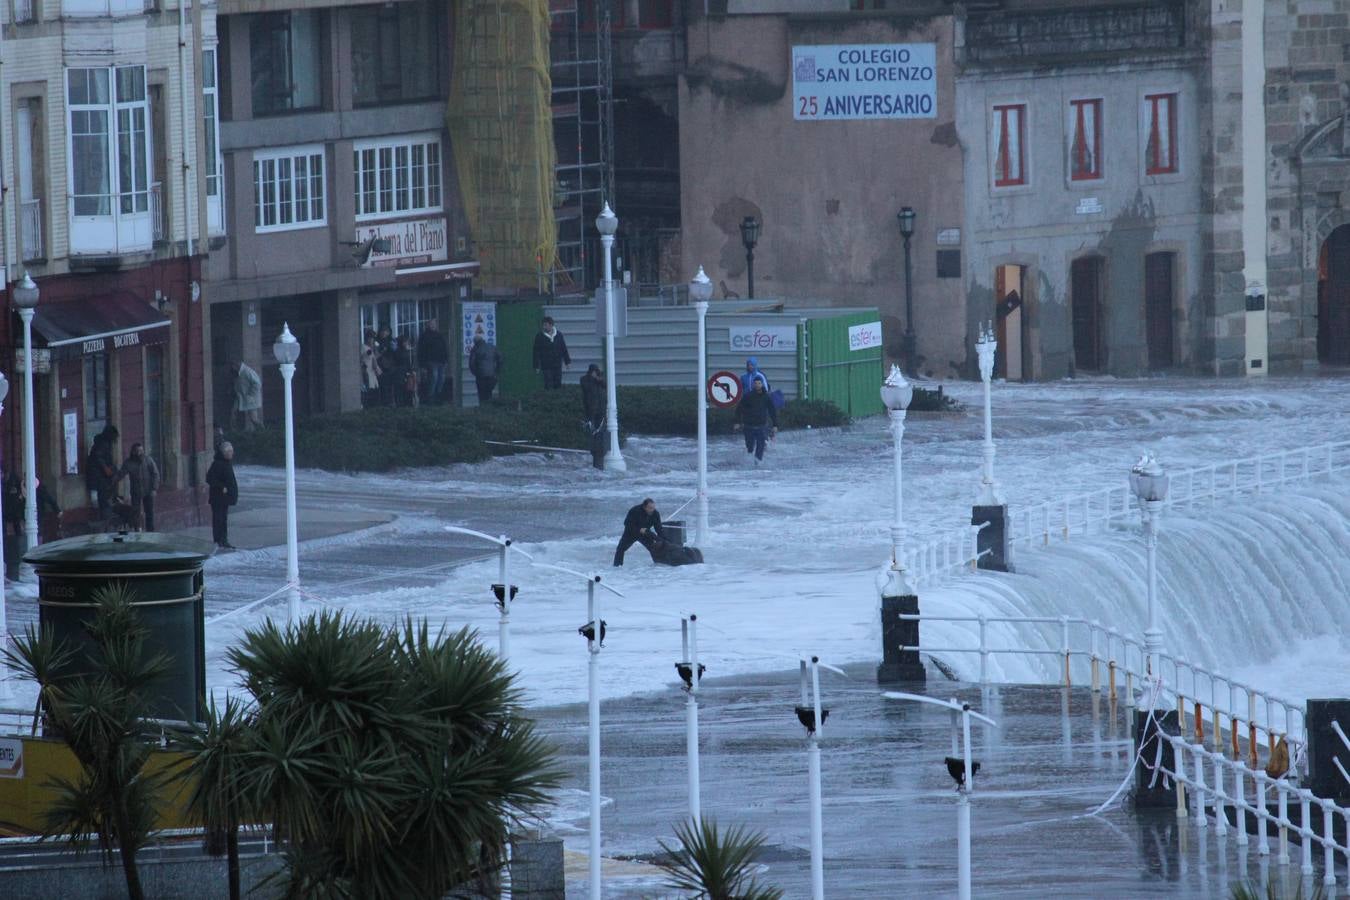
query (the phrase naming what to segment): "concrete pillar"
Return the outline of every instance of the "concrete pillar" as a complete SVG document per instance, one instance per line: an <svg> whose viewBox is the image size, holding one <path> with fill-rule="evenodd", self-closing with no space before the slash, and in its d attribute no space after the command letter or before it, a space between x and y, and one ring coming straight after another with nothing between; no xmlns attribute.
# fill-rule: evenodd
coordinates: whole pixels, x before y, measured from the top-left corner
<svg viewBox="0 0 1350 900"><path fill-rule="evenodd" d="M1154 711L1151 722L1147 710L1135 710L1132 727L1133 747L1144 763L1136 768L1133 796L1135 808L1162 809L1176 809L1175 784L1160 774L1155 781L1152 767L1158 758L1158 739L1155 733L1160 727L1165 734L1180 735L1179 717L1175 710L1163 712ZM1168 771L1173 771L1175 766L1173 746L1167 742L1162 742L1161 766Z"/></svg>
<svg viewBox="0 0 1350 900"><path fill-rule="evenodd" d="M901 620L900 615L913 615L919 612L918 598L914 594L899 596L882 596L881 601L881 619L883 650L883 660L877 671L877 683L916 682L925 682L925 671L917 649L906 649L902 651L900 647L913 648L919 646L919 622L915 620Z"/></svg>
<svg viewBox="0 0 1350 900"><path fill-rule="evenodd" d="M1339 759L1341 766L1350 773L1350 751L1332 728L1332 722L1338 723L1343 733L1350 737L1350 699L1309 699L1306 706L1308 742L1308 787L1316 796L1332 800L1342 806L1350 805L1350 783L1336 766L1334 760Z"/></svg>
<svg viewBox="0 0 1350 900"><path fill-rule="evenodd" d="M562 839L515 839L512 843L512 856L510 864L512 897L521 900L565 900L565 887L563 843Z"/></svg>
<svg viewBox="0 0 1350 900"><path fill-rule="evenodd" d="M1009 542L1009 532L1008 507L1004 504L985 506L977 505L973 507L971 522L972 526L985 526L977 533L977 550L980 554L977 568L1003 572L1013 572Z"/></svg>
<svg viewBox="0 0 1350 900"><path fill-rule="evenodd" d="M354 289L341 289L336 292L336 303L326 308L323 329L326 391L323 408L329 411L347 411L359 409L361 404L360 308L358 292Z"/></svg>

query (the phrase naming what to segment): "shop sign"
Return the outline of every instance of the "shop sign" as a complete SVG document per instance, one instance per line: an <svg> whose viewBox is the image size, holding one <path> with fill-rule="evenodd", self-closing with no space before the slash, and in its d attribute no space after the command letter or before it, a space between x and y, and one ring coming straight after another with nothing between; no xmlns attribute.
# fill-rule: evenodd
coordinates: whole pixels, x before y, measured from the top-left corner
<svg viewBox="0 0 1350 900"><path fill-rule="evenodd" d="M881 346L882 340L881 324L879 321L850 327L848 331L849 351L856 351L874 348Z"/></svg>
<svg viewBox="0 0 1350 900"><path fill-rule="evenodd" d="M33 349L34 373L39 374L46 374L50 372L51 366L51 351L47 349ZM26 372L26 352L22 349L16 349L16 372Z"/></svg>
<svg viewBox="0 0 1350 900"><path fill-rule="evenodd" d="M784 326L730 327L729 332L730 349L734 352L758 353L779 352L796 352L798 348L797 343L797 327L794 325Z"/></svg>
<svg viewBox="0 0 1350 900"><path fill-rule="evenodd" d="M65 466L65 473L73 475L79 473L78 420L78 411L68 410L63 412L63 427Z"/></svg>
<svg viewBox="0 0 1350 900"><path fill-rule="evenodd" d="M115 349L119 349L127 347L135 347L141 345L140 332L135 331L108 337L101 337L82 341L82 354L93 354L106 352L110 346Z"/></svg>
<svg viewBox="0 0 1350 900"><path fill-rule="evenodd" d="M24 745L22 739L0 739L0 778L11 779L22 779L24 775L24 757L23 753Z"/></svg>
<svg viewBox="0 0 1350 900"><path fill-rule="evenodd" d="M447 220L443 217L416 220L358 225L356 231L356 242L375 241L368 263L373 266L405 266L447 261Z"/></svg>

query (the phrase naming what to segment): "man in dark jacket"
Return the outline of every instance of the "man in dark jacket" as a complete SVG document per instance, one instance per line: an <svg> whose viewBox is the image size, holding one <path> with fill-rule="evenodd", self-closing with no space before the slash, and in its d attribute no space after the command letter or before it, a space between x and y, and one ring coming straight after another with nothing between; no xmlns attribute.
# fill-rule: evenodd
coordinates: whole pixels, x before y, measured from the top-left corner
<svg viewBox="0 0 1350 900"><path fill-rule="evenodd" d="M114 454L119 432L115 426L108 424L94 439L86 463L86 486L95 496L100 520L110 517L115 494L118 469Z"/></svg>
<svg viewBox="0 0 1350 900"><path fill-rule="evenodd" d="M590 364L586 374L580 379L585 425L588 435L588 445L593 458L593 466L598 469L603 469L603 461L607 450L606 419L607 396L604 376L597 364Z"/></svg>
<svg viewBox="0 0 1350 900"><path fill-rule="evenodd" d="M238 502L238 486L232 463L233 447L229 442L224 442L220 446L206 475L206 481L209 491L209 501L212 511L212 521L213 539L219 549L235 550L228 540L228 516L229 508Z"/></svg>
<svg viewBox="0 0 1350 900"><path fill-rule="evenodd" d="M128 479L132 509L138 525L146 531L154 531L154 499L160 480L160 473L154 460L145 453L143 443L134 443L131 448L129 457L123 464L117 477L119 481L123 476Z"/></svg>
<svg viewBox="0 0 1350 900"><path fill-rule="evenodd" d="M490 400L498 381L498 376L503 363L503 358L498 348L481 337L475 336L469 358L469 370L474 376L480 405L485 404Z"/></svg>
<svg viewBox="0 0 1350 900"><path fill-rule="evenodd" d="M542 319L540 332L536 334L533 347L533 367L536 373L542 373L544 390L561 388L561 374L564 366L570 366L571 360L564 337L557 330L553 319L547 316Z"/></svg>
<svg viewBox="0 0 1350 900"><path fill-rule="evenodd" d="M653 499L647 498L629 510L624 521L624 530L615 553L613 565L617 567L622 566L626 551L635 543L641 543L655 558L654 549L658 539L665 540L661 524L661 518Z"/></svg>
<svg viewBox="0 0 1350 900"><path fill-rule="evenodd" d="M446 383L446 371L449 360L449 348L445 336L439 332L437 319L428 321L417 342L417 357L418 365L427 369L428 375L425 400L429 403L440 402Z"/></svg>
<svg viewBox="0 0 1350 900"><path fill-rule="evenodd" d="M762 379L754 379L750 392L742 397L736 411L737 423L735 427L743 430L747 453L754 453L757 462L762 461L767 440L777 434L777 413L773 401L766 388L766 381Z"/></svg>

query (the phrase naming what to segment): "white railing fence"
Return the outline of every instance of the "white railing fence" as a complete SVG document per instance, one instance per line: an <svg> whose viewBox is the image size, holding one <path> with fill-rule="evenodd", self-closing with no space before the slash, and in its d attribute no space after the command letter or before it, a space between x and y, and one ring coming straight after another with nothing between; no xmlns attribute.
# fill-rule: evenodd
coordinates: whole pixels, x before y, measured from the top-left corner
<svg viewBox="0 0 1350 900"><path fill-rule="evenodd" d="M166 226L163 206L162 187L161 182L153 182L150 188L150 207L152 226L152 240L157 242L165 240Z"/></svg>
<svg viewBox="0 0 1350 900"><path fill-rule="evenodd" d="M1229 830L1228 811L1233 809L1237 844L1244 849L1249 843L1247 820L1250 815L1257 823L1257 854L1270 855L1272 838L1277 839L1279 865L1290 864L1289 842L1291 834L1296 835L1301 849L1300 870L1305 877L1314 875L1314 845L1321 845L1323 857L1323 885L1334 888L1337 882L1337 852L1347 866L1347 881L1350 885L1350 847L1335 840L1335 821L1339 815L1346 833L1350 835L1350 810L1317 796L1284 777L1275 778L1237 758L1230 758L1182 736L1159 733L1175 751L1172 769L1162 768L1174 781L1177 799L1177 817L1182 820L1188 815L1186 793L1191 793L1190 814L1196 829L1208 829L1209 811L1213 812L1215 833L1225 836ZM1301 809L1297 824L1289 818L1289 804L1296 801ZM1271 791L1276 795L1277 814L1271 815L1268 802ZM1313 816L1312 806L1319 806L1320 816Z"/></svg>
<svg viewBox="0 0 1350 900"><path fill-rule="evenodd" d="M1170 490L1166 505L1173 509L1194 509L1198 504L1213 503L1220 499L1250 493L1259 494L1274 488L1327 476L1350 469L1350 441L1311 446L1170 472ZM1127 484L1070 496L1015 510L1010 518L1010 544L1031 546L1038 542L1048 545L1053 537L1066 540L1072 535L1104 530L1117 521L1133 516L1138 504Z"/></svg>
<svg viewBox="0 0 1350 900"><path fill-rule="evenodd" d="M1126 707L1135 706L1135 684L1145 685L1148 675L1143 642L1097 622L1071 617L953 616L903 613L900 618L907 621L975 624L972 642L957 646L935 646L928 644L901 648L930 654L951 653L979 654L979 683L988 684L988 663L994 655L1054 656L1063 686L1073 685L1073 660L1086 660L1092 692L1102 692L1104 675L1107 691L1114 698L1123 686ZM1268 754L1284 738L1293 761L1302 756L1307 743L1305 706L1263 691L1169 653L1158 653L1163 696L1176 706L1183 733L1189 730L1202 745L1207 740L1217 751L1229 751L1235 759L1245 754L1255 764L1264 735ZM990 642L990 625L1012 625L1021 632L1035 631L1035 640L1020 639L1015 646L993 646Z"/></svg>
<svg viewBox="0 0 1350 900"><path fill-rule="evenodd" d="M40 259L45 257L42 223L42 199L25 200L21 206L21 223L20 227L22 247L22 260L28 260Z"/></svg>
<svg viewBox="0 0 1350 900"><path fill-rule="evenodd" d="M987 524L979 526L968 526L952 530L921 543L907 545L902 563L913 586L929 584L940 578L976 568L980 553L978 549L978 533Z"/></svg>

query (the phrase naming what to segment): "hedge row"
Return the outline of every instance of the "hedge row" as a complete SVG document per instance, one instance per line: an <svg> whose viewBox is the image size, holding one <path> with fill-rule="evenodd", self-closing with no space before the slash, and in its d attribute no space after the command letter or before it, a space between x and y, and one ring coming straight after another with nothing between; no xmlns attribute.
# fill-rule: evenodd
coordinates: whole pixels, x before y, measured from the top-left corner
<svg viewBox="0 0 1350 900"><path fill-rule="evenodd" d="M495 453L511 453L510 448L490 446L486 441L526 441L533 444L574 449L587 447L579 387L569 386L556 391L541 392L520 401L496 401L479 409L461 409L445 406L410 408L375 408L306 418L296 429L296 466L334 471L387 471L403 468L483 461ZM691 436L697 433L696 397L692 389L620 388L618 392L622 438L627 434ZM238 462L275 466L284 465L284 433L276 427L231 436ZM786 429L844 425L848 417L831 402L793 400L780 413L780 426ZM710 409L709 434L729 434L735 418L731 410Z"/></svg>

